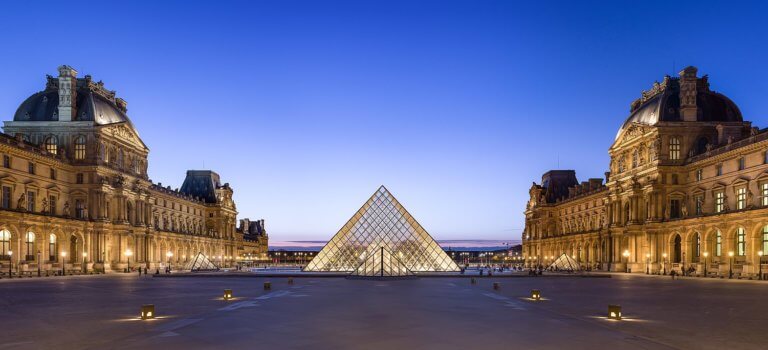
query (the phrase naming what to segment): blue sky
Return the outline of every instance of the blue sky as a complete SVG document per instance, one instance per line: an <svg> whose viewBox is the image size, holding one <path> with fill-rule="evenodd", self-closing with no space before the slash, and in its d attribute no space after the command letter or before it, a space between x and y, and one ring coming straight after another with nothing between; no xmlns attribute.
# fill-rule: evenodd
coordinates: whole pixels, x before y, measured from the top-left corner
<svg viewBox="0 0 768 350"><path fill-rule="evenodd" d="M192 2L67 2L4 2L0 8L0 61L5 71L0 86L0 116L7 121L26 97L43 88L45 74L55 74L57 65L68 64L104 83L128 101L129 114L150 150L150 178L178 188L187 169L212 168L234 187L240 217L264 218L272 240L328 239L357 209L383 183L437 239L520 239L528 187L547 169L576 169L579 179L602 176L608 165L607 151L632 102L654 82L691 64L711 77L712 88L726 94L738 104L746 118L765 128L768 102L766 5L756 2L607 1L603 2L441 1L314 1Z"/></svg>

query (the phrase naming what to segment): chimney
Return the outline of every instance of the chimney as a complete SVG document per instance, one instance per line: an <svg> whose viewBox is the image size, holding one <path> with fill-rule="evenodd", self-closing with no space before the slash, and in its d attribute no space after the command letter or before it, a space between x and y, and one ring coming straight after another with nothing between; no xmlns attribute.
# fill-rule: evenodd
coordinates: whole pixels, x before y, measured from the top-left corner
<svg viewBox="0 0 768 350"><path fill-rule="evenodd" d="M59 96L58 115L59 121L72 121L76 111L76 90L77 78L76 80L77 71L71 67L66 65L58 67L59 74L58 79L58 92Z"/></svg>
<svg viewBox="0 0 768 350"><path fill-rule="evenodd" d="M680 102L680 114L683 121L697 121L697 103L696 99L697 93L697 68L690 66L679 72L680 78L680 90L679 94Z"/></svg>

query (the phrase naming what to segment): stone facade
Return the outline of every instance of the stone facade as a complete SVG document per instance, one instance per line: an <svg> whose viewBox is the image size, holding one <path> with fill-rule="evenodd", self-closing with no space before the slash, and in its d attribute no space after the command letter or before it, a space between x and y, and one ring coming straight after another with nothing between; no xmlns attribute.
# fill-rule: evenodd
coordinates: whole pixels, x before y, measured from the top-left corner
<svg viewBox="0 0 768 350"><path fill-rule="evenodd" d="M605 184L601 178L579 183L574 171L552 171L545 174L541 184L533 184L525 213L526 224L523 236L523 253L529 266L545 265L561 254L573 255L585 268L643 273L668 273L672 271L693 270L692 274L718 274L722 276L757 276L761 271L762 253L768 250L768 130L759 130L743 119L736 105L724 96L709 89L708 76L698 77L696 67L687 67L678 78L667 77L632 103L630 117L623 125L609 151L611 161ZM762 271L768 273L768 266L763 266Z"/></svg>
<svg viewBox="0 0 768 350"><path fill-rule="evenodd" d="M153 269L170 262L177 267L201 251L223 266L233 265L245 247L242 233L235 230L237 211L232 198L233 191L228 183L220 184L219 175L212 171L190 170L180 190L152 182L147 175L147 158L149 151L127 116L127 103L89 76L78 78L75 69L62 65L57 78L49 76L45 90L35 94L22 103L13 120L4 122L4 134L0 134L0 262L6 272L10 261L17 270L61 270L63 262L68 269L122 270L130 265ZM266 253L267 234L262 232L249 239Z"/></svg>

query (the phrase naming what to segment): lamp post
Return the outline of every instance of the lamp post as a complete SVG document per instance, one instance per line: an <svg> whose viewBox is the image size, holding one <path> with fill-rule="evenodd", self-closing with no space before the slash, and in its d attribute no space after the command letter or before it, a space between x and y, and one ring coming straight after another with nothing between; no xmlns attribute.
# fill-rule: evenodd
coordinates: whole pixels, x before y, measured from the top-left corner
<svg viewBox="0 0 768 350"><path fill-rule="evenodd" d="M758 260L759 272L759 279L762 280L763 280L762 264L762 260L764 253L763 251L758 251L759 261Z"/></svg>
<svg viewBox="0 0 768 350"><path fill-rule="evenodd" d="M133 253L131 249L127 249L125 252L125 254L127 258L127 268L130 273L130 258L133 254Z"/></svg>
<svg viewBox="0 0 768 350"><path fill-rule="evenodd" d="M66 262L65 257L66 259L67 252L63 251L61 252L62 262L62 276L65 276L66 273L65 268Z"/></svg>
<svg viewBox="0 0 768 350"><path fill-rule="evenodd" d="M629 273L628 263L628 259L630 254L628 250L625 250L622 255L624 256L625 260L625 273Z"/></svg>
<svg viewBox="0 0 768 350"><path fill-rule="evenodd" d="M663 275L666 275L666 263L667 253L663 253L662 255L663 259L662 261L663 271Z"/></svg>
<svg viewBox="0 0 768 350"><path fill-rule="evenodd" d="M650 262L650 253L646 253L646 274L650 274L650 268L649 270Z"/></svg>
<svg viewBox="0 0 768 350"><path fill-rule="evenodd" d="M707 260L708 256L708 252L703 252L704 260L704 277L707 277L708 275L707 271L708 265Z"/></svg>
<svg viewBox="0 0 768 350"><path fill-rule="evenodd" d="M168 269L167 269L170 274L171 268L171 258L173 255L174 254L170 251L167 251L166 254L168 265Z"/></svg>
<svg viewBox="0 0 768 350"><path fill-rule="evenodd" d="M83 263L82 261L83 267L84 274L87 274L87 252L83 252L82 254L83 258Z"/></svg>
<svg viewBox="0 0 768 350"><path fill-rule="evenodd" d="M37 261L38 273L38 277L41 277L41 253L38 249L37 256Z"/></svg>
<svg viewBox="0 0 768 350"><path fill-rule="evenodd" d="M682 252L682 265L681 270L684 277L686 275L685 264L685 259L686 253L684 252Z"/></svg>
<svg viewBox="0 0 768 350"><path fill-rule="evenodd" d="M733 273L732 267L733 261L734 252L733 251L729 251L728 253L729 257L729 279L732 279Z"/></svg>
<svg viewBox="0 0 768 350"><path fill-rule="evenodd" d="M13 251L9 250L8 252L9 260L9 278L12 278L12 259Z"/></svg>

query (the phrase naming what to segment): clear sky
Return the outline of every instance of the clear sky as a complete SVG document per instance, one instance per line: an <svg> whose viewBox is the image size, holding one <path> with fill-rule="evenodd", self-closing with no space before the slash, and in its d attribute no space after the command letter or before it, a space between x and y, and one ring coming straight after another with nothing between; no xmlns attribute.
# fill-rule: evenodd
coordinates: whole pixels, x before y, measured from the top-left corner
<svg viewBox="0 0 768 350"><path fill-rule="evenodd" d="M575 169L579 178L602 177L608 166L607 151L633 100L656 81L691 64L710 76L712 87L737 102L745 117L761 127L768 126L768 8L759 2L585 1L550 2L498 1L252 1L44 2L19 1L0 4L0 60L4 71L0 86L0 119L8 120L25 98L44 87L46 74L55 75L57 65L68 64L100 81L128 101L128 113L150 150L150 179L179 188L187 169L211 168L233 186L240 217L264 218L272 241L329 239L379 186L383 183L437 239L520 239L528 188L549 168Z"/></svg>

